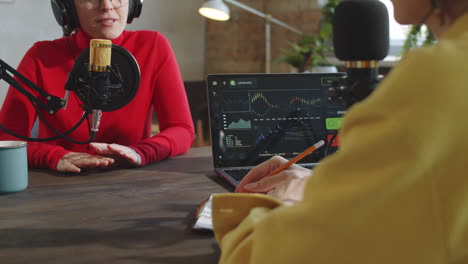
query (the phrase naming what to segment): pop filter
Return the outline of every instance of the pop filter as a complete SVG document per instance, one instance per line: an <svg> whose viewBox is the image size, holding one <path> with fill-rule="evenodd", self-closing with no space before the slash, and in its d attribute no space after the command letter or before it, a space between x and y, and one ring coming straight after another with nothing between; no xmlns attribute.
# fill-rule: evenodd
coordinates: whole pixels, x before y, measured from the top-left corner
<svg viewBox="0 0 468 264"><path fill-rule="evenodd" d="M134 97L139 86L140 78L140 69L133 55L124 48L116 44L112 44L111 59L111 66L109 71L96 73L89 70L90 47L83 51L76 60L67 83L67 90L73 90L84 104L83 108L88 111L92 109L98 109L104 111L113 111L121 108L130 102Z"/></svg>

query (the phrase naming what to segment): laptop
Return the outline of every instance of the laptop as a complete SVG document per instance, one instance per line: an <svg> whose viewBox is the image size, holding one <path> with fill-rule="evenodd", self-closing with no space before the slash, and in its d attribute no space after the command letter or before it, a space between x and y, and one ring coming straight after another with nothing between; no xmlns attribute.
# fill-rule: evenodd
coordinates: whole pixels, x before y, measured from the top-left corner
<svg viewBox="0 0 468 264"><path fill-rule="evenodd" d="M345 110L339 103L331 101L328 95L328 88L335 82L343 78L346 73L298 73L294 74L212 74L207 76L208 101L213 164L214 171L236 187L250 169L275 155L279 155L289 159L293 158L320 140L325 140L326 144L300 161L299 165L309 168L314 166L323 158L337 149L336 139L329 145L330 140L336 135Z"/></svg>

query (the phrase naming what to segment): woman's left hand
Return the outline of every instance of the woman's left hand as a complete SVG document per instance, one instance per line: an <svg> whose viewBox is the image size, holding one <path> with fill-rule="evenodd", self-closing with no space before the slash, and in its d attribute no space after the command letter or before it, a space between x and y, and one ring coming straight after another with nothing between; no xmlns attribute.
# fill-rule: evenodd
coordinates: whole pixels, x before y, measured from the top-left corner
<svg viewBox="0 0 468 264"><path fill-rule="evenodd" d="M110 157L114 158L116 162L115 163L117 166L122 165L126 165L121 163L127 163L127 165L137 166L141 166L141 157L136 151L129 147L113 143L114 144L102 143L98 143L94 142L90 143L90 147L99 155Z"/></svg>

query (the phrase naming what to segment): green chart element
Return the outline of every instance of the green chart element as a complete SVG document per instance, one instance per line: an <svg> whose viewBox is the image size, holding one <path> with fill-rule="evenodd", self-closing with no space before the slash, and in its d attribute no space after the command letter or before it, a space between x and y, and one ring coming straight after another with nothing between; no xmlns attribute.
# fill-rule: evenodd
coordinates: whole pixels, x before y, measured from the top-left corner
<svg viewBox="0 0 468 264"><path fill-rule="evenodd" d="M329 130L338 130L340 128L343 118L326 118L326 129Z"/></svg>

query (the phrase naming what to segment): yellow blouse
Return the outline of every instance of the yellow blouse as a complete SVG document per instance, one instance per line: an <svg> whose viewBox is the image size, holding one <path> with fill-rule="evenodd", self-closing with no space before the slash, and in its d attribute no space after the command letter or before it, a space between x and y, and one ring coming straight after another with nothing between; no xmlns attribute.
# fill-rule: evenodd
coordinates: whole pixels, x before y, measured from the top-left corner
<svg viewBox="0 0 468 264"><path fill-rule="evenodd" d="M234 194L215 195L213 201L214 230L222 252L220 263L279 263L394 264L468 263L468 140L468 15L457 20L441 40L433 46L412 51L402 60L367 99L353 106L346 115L340 133L340 150L324 160L315 170L306 187L304 200L295 206L281 206L280 202L264 195Z"/></svg>

